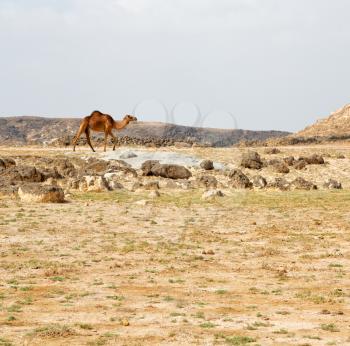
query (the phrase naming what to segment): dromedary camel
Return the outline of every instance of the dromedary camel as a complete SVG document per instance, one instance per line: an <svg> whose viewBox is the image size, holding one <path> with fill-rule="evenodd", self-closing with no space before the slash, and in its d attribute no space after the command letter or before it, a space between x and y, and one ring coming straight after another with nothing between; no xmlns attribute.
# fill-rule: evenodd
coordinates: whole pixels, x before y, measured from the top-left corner
<svg viewBox="0 0 350 346"><path fill-rule="evenodd" d="M115 121L110 115L102 113L98 111L94 111L91 115L84 118L81 123L78 131L72 142L73 144L73 151L75 151L76 144L82 134L85 133L86 135L87 141L93 152L96 152L92 146L90 138L90 130L98 132L104 132L105 136L104 145L104 152L106 150L108 135L112 137L114 143L113 150L115 150L116 142L116 138L112 132L113 128L114 129L120 130L126 127L130 123L128 122L137 121L136 117L130 115L126 115L121 121Z"/></svg>

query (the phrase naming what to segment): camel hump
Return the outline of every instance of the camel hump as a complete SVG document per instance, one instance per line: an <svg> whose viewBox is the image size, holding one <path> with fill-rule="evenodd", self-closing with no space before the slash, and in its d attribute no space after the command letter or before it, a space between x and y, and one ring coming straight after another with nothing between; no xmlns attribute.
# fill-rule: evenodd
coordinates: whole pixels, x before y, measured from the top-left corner
<svg viewBox="0 0 350 346"><path fill-rule="evenodd" d="M97 114L102 115L103 113L97 110L94 111L90 114L92 115Z"/></svg>

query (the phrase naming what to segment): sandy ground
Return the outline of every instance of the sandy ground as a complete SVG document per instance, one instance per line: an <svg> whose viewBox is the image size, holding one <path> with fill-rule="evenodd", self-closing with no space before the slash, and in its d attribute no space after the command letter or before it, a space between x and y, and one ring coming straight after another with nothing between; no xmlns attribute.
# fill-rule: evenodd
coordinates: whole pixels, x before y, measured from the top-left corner
<svg viewBox="0 0 350 346"><path fill-rule="evenodd" d="M344 190L338 191L287 192L271 191L227 191L225 197L209 202L201 201L202 190L160 190L162 196L154 200L142 192L73 193L66 204L41 204L27 205L16 199L1 197L0 205L0 345L256 345L350 345L350 147L323 146L314 148L306 147L283 148L282 157L291 154L302 155L315 152L326 154L328 165L311 167L306 172L289 172L287 179L299 174L321 183L328 175L343 182ZM177 149L173 151L210 159L235 166L243 149L199 149ZM62 154L64 150L43 150L35 148L0 148L0 155L37 154L51 156ZM91 155L86 149L81 149L74 155L81 156ZM147 205L137 204L138 200L147 200ZM339 153L345 154L345 159L336 159ZM262 175L270 175L268 167Z"/></svg>

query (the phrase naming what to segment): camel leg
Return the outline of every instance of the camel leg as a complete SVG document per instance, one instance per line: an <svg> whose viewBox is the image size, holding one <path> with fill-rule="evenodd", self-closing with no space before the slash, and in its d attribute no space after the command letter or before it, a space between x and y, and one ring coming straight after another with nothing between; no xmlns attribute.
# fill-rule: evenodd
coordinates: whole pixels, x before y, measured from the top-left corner
<svg viewBox="0 0 350 346"><path fill-rule="evenodd" d="M104 146L104 152L106 152L107 143L108 137L108 133L109 132L105 131L105 135Z"/></svg>
<svg viewBox="0 0 350 346"><path fill-rule="evenodd" d="M87 124L83 123L80 126L80 127L77 133L72 142L73 146L73 151L75 151L75 148L78 141L83 132L86 131L87 126L85 125Z"/></svg>
<svg viewBox="0 0 350 346"><path fill-rule="evenodd" d="M115 151L117 139L116 137L112 132L112 130L110 130L109 135L112 137L113 141L113 145L114 143L113 147L113 151Z"/></svg>
<svg viewBox="0 0 350 346"><path fill-rule="evenodd" d="M86 128L85 132L88 144L92 150L94 153L95 151L91 143L90 137L90 133L89 128Z"/></svg>

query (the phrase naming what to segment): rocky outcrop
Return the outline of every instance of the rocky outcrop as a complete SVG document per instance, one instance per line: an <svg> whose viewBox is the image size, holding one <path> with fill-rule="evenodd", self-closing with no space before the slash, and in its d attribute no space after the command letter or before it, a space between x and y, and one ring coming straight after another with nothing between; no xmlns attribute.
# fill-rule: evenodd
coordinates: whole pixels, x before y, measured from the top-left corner
<svg viewBox="0 0 350 346"><path fill-rule="evenodd" d="M144 176L157 176L165 178L174 179L187 179L192 176L191 172L183 166L171 164L160 164L159 161L153 160L148 160L143 163L141 167Z"/></svg>
<svg viewBox="0 0 350 346"><path fill-rule="evenodd" d="M31 183L32 184L25 184L19 187L18 192L19 198L20 196L21 201L28 203L64 203L64 194L63 189L57 186L51 185L47 185Z"/></svg>
<svg viewBox="0 0 350 346"><path fill-rule="evenodd" d="M277 173L279 173L286 174L290 172L290 170L286 164L283 161L279 160L272 160L268 163L273 167L273 170Z"/></svg>
<svg viewBox="0 0 350 346"><path fill-rule="evenodd" d="M299 177L297 178L291 182L291 187L292 189L301 190L316 190L317 188L317 186L311 182L308 181L301 177Z"/></svg>
<svg viewBox="0 0 350 346"><path fill-rule="evenodd" d="M0 175L1 178L5 178L7 180L11 183L22 182L40 182L44 181L44 177L42 173L34 167L28 166L21 165L17 166L11 166L7 169L3 171Z"/></svg>
<svg viewBox="0 0 350 346"><path fill-rule="evenodd" d="M245 168L254 169L258 170L262 168L263 167L263 163L258 153L253 151L247 151L249 152L245 153L242 155L241 166Z"/></svg>
<svg viewBox="0 0 350 346"><path fill-rule="evenodd" d="M230 174L228 175L230 179L229 184L232 188L240 189L244 189L251 188L252 186L252 184L247 176L240 170L235 169L228 173Z"/></svg>

